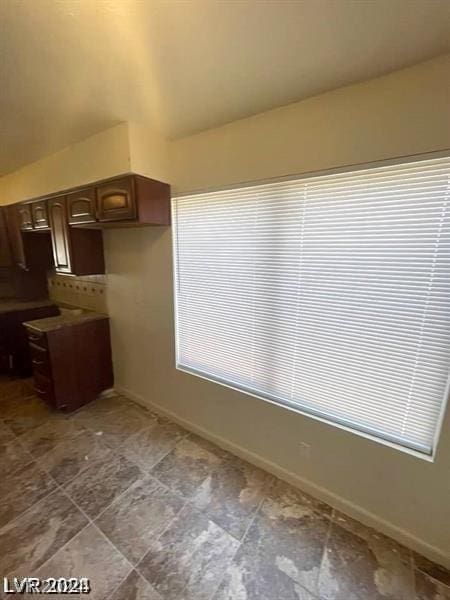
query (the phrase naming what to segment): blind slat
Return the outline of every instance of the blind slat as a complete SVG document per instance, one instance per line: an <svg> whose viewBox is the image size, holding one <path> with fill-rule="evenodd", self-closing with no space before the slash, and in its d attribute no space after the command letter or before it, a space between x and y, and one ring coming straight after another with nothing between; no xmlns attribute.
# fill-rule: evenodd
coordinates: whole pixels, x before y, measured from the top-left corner
<svg viewBox="0 0 450 600"><path fill-rule="evenodd" d="M446 398L450 347L450 157L328 175L310 176L294 180L191 195L173 199L177 338L177 365L183 369L359 431L431 454Z"/></svg>

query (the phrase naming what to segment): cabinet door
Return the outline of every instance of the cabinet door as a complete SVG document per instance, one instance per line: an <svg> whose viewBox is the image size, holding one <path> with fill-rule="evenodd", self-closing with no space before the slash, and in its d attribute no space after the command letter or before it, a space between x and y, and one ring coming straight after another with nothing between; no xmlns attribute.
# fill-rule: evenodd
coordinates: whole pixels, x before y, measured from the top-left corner
<svg viewBox="0 0 450 600"><path fill-rule="evenodd" d="M17 265L24 269L28 268L25 251L24 242L21 230L20 214L19 213L16 205L10 205L6 207L6 220L13 262Z"/></svg>
<svg viewBox="0 0 450 600"><path fill-rule="evenodd" d="M6 221L6 211L0 206L0 268L9 268L12 264L10 247Z"/></svg>
<svg viewBox="0 0 450 600"><path fill-rule="evenodd" d="M31 208L31 204L18 204L17 209L19 217L20 227L21 230L33 230L33 225Z"/></svg>
<svg viewBox="0 0 450 600"><path fill-rule="evenodd" d="M37 201L31 204L32 217L34 229L49 230L49 225L47 207L47 200Z"/></svg>
<svg viewBox="0 0 450 600"><path fill-rule="evenodd" d="M97 187L97 215L100 222L128 220L132 220L136 219L137 213L133 185L133 179L131 176L112 181Z"/></svg>
<svg viewBox="0 0 450 600"><path fill-rule="evenodd" d="M95 188L89 188L84 190L83 190L67 195L67 203L68 221L70 225L74 225L86 223L92 223L96 222Z"/></svg>
<svg viewBox="0 0 450 600"><path fill-rule="evenodd" d="M66 205L66 201L65 197L58 197L48 201L48 209L52 241L54 260L56 271L64 273L71 273L71 252L69 230L67 219Z"/></svg>

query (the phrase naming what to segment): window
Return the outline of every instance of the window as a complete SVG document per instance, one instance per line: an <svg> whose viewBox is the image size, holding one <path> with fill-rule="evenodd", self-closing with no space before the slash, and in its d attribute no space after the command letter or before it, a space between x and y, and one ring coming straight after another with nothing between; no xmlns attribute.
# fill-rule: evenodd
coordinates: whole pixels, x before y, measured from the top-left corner
<svg viewBox="0 0 450 600"><path fill-rule="evenodd" d="M299 411L426 454L433 454L446 397L450 348L450 157L315 176L181 197L173 200L177 339L177 367Z"/></svg>

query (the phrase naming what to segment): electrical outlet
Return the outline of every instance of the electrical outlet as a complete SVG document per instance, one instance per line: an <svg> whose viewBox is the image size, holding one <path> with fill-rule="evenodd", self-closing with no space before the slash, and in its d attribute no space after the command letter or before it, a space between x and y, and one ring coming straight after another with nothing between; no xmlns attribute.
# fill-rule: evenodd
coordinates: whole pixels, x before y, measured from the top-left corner
<svg viewBox="0 0 450 600"><path fill-rule="evenodd" d="M301 456L306 459L309 459L310 457L310 445L304 442L300 442L300 456Z"/></svg>

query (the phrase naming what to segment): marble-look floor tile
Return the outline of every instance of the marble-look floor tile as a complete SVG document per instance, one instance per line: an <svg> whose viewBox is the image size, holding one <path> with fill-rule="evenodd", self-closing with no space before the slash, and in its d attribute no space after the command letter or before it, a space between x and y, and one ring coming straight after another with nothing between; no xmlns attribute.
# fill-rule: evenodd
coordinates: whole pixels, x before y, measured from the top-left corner
<svg viewBox="0 0 450 600"><path fill-rule="evenodd" d="M234 560L227 570L217 592L214 596L214 600L316 600L316 596L312 595L272 563L269 558L256 553L250 548L241 547L238 551Z"/></svg>
<svg viewBox="0 0 450 600"><path fill-rule="evenodd" d="M373 600L410 600L413 596L413 583L412 570L389 545L370 537L366 540L333 523L330 534L319 577L318 591L320 596L325 600L359 600L364 597Z"/></svg>
<svg viewBox="0 0 450 600"><path fill-rule="evenodd" d="M138 573L136 571L132 571L116 591L111 598L111 600L163 600L153 587Z"/></svg>
<svg viewBox="0 0 450 600"><path fill-rule="evenodd" d="M415 567L424 573L437 580L450 588L450 570L441 565L434 563L428 559L421 555L413 551L413 558Z"/></svg>
<svg viewBox="0 0 450 600"><path fill-rule="evenodd" d="M292 511L300 510L301 513L303 508L307 507L328 517L332 516L333 509L327 504L313 497L299 489L294 487L280 479L274 478L274 482L268 491L266 506L272 504L274 509L282 512L282 516L291 516Z"/></svg>
<svg viewBox="0 0 450 600"><path fill-rule="evenodd" d="M380 553L384 553L388 552L394 556L400 559L408 568L411 564L411 553L409 549L394 540L367 526L336 510L333 517L334 522L341 527L354 534L362 538L368 542L370 547L376 552L378 547Z"/></svg>
<svg viewBox="0 0 450 600"><path fill-rule="evenodd" d="M415 571L415 600L450 600L450 588L441 582L431 578L420 571Z"/></svg>
<svg viewBox="0 0 450 600"><path fill-rule="evenodd" d="M4 450L5 446L16 439L14 435L12 433L7 426L5 426L0 420L0 453ZM0 419L2 418L1 415L1 410L0 413Z"/></svg>
<svg viewBox="0 0 450 600"><path fill-rule="evenodd" d="M188 433L187 438L203 448L216 456L221 459L234 458L234 455L223 449L218 446L210 441L197 435L193 433Z"/></svg>
<svg viewBox="0 0 450 600"><path fill-rule="evenodd" d="M231 536L196 510L186 506L165 532L155 541L137 568L165 600L209 600L216 589L225 571L228 567L239 545L236 539Z"/></svg>
<svg viewBox="0 0 450 600"><path fill-rule="evenodd" d="M151 419L147 427L136 434L127 439L121 447L121 452L135 462L137 462L144 470L148 471L170 451L187 433L187 432L177 425L156 417Z"/></svg>
<svg viewBox="0 0 450 600"><path fill-rule="evenodd" d="M103 417L128 407L133 406L132 403L125 398L119 395L113 395L109 396L102 396L85 405L75 412L68 415L68 418L83 425L86 423L92 423L99 420Z"/></svg>
<svg viewBox="0 0 450 600"><path fill-rule="evenodd" d="M153 539L159 535L175 517L184 504L183 500L151 477L147 476L132 486L100 516L96 524L131 563L136 564L142 558L149 548Z"/></svg>
<svg viewBox="0 0 450 600"><path fill-rule="evenodd" d="M14 410L17 405L23 403L23 400L35 396L32 379L27 379L23 380L18 380L10 381L0 387L0 418L4 418L8 411L12 409Z"/></svg>
<svg viewBox="0 0 450 600"><path fill-rule="evenodd" d="M57 490L33 506L24 514L0 529L0 547L9 550L0 554L0 572L4 574L14 574L15 569L27 570L30 574L39 567L88 523L87 519L64 494Z"/></svg>
<svg viewBox="0 0 450 600"><path fill-rule="evenodd" d="M145 428L151 419L145 412L127 404L120 403L117 407L115 403L109 410L91 410L81 411L74 420L88 429L97 434L101 434L102 441L113 448L117 448L122 444L131 436Z"/></svg>
<svg viewBox="0 0 450 600"><path fill-rule="evenodd" d="M15 439L7 444L0 450L0 479L13 474L20 468L24 466L32 460L32 458L21 446Z"/></svg>
<svg viewBox="0 0 450 600"><path fill-rule="evenodd" d="M0 527L6 524L21 514L43 498L48 494L56 489L56 484L52 479L33 462L29 462L13 474L0 480Z"/></svg>
<svg viewBox="0 0 450 600"><path fill-rule="evenodd" d="M51 410L43 401L36 397L32 397L22 399L17 403L16 407L5 416L4 421L16 435L20 435L35 428L36 427L51 420L56 420L63 419L64 416Z"/></svg>
<svg viewBox="0 0 450 600"><path fill-rule="evenodd" d="M99 461L81 473L65 487L65 491L72 499L91 519L95 518L136 481L142 477L142 472L139 467L121 455L107 456L104 461Z"/></svg>
<svg viewBox="0 0 450 600"><path fill-rule="evenodd" d="M112 455L111 449L102 443L99 437L87 431L83 431L78 435L70 440L62 442L49 452L42 456L39 460L39 464L61 485L65 484L81 473L86 469L100 461Z"/></svg>
<svg viewBox="0 0 450 600"><path fill-rule="evenodd" d="M83 430L74 423L65 419L54 419L40 425L28 432L21 435L19 439L21 444L36 458L41 456L54 449L57 445L63 441L69 441L78 435Z"/></svg>
<svg viewBox="0 0 450 600"><path fill-rule="evenodd" d="M87 597L94 600L106 600L123 580L131 569L131 565L126 560L106 539L94 525L89 525L63 547L38 570L36 576L42 578L53 577L57 578L84 577L90 579L91 591ZM58 595L52 595L53 598L67 598L67 595Z"/></svg>
<svg viewBox="0 0 450 600"><path fill-rule="evenodd" d="M221 462L221 458L191 438L187 438L180 441L171 452L164 457L151 471L152 475L169 487L188 498L195 492L198 487L205 479Z"/></svg>
<svg viewBox="0 0 450 600"><path fill-rule="evenodd" d="M192 498L192 504L229 533L235 537L241 539L263 497L265 490L272 479L270 475L247 462L231 455L217 466L206 478L197 489Z"/></svg>
<svg viewBox="0 0 450 600"><path fill-rule="evenodd" d="M258 570L263 570L268 563L301 586L314 594L316 590L321 562L330 525L330 519L322 513L314 511L308 498L291 490L289 486L276 485L272 490L272 494L264 500L258 513L249 529L243 542L243 551L259 564Z"/></svg>

